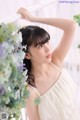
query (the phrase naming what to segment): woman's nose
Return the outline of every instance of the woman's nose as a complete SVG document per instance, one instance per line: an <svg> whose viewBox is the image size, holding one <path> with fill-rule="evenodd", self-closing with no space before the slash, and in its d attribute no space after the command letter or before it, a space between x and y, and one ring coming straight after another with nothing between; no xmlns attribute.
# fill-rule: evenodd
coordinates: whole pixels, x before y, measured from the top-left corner
<svg viewBox="0 0 80 120"><path fill-rule="evenodd" d="M45 44L45 50L46 52L50 51L50 45L49 44Z"/></svg>

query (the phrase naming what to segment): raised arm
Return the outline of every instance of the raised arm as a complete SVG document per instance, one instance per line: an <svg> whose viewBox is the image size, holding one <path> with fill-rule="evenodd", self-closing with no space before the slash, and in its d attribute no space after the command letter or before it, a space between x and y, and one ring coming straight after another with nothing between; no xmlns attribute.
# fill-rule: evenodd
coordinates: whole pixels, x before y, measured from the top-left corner
<svg viewBox="0 0 80 120"><path fill-rule="evenodd" d="M63 30L63 34L61 39L59 43L55 49L52 54L52 62L59 66L60 67L64 66L63 65L64 59L66 56L68 52L71 47L73 40L74 35L76 28L76 23L72 20L61 18L37 18L37 17L33 19L33 21L42 23L53 26L59 28Z"/></svg>
<svg viewBox="0 0 80 120"><path fill-rule="evenodd" d="M54 27L61 28L59 29L63 30L63 35L59 43L55 49L52 54L52 62L58 65L59 67L63 65L63 63L64 59L68 52L72 44L73 39L76 28L76 22L73 21L73 20L61 18L43 18L32 16L29 12L29 11L23 8L22 7L19 11L19 12L25 19L30 21L32 22L36 22L44 24L50 25Z"/></svg>

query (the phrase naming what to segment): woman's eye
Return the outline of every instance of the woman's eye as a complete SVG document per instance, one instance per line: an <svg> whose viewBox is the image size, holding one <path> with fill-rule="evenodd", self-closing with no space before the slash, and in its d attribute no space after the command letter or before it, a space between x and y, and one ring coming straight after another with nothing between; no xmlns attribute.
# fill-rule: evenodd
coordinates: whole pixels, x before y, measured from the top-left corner
<svg viewBox="0 0 80 120"><path fill-rule="evenodd" d="M48 39L47 44L49 44L49 40Z"/></svg>
<svg viewBox="0 0 80 120"><path fill-rule="evenodd" d="M38 48L42 48L43 46L44 45L39 45Z"/></svg>

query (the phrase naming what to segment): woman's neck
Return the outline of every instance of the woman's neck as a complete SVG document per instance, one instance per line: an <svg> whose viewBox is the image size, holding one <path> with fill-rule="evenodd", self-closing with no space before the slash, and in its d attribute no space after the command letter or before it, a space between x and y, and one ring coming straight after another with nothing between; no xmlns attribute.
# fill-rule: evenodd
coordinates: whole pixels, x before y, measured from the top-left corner
<svg viewBox="0 0 80 120"><path fill-rule="evenodd" d="M49 68L49 64L48 63L44 64L46 63L42 64L37 63L39 64L35 63L33 64L32 65L32 71L31 72L36 76L47 75Z"/></svg>

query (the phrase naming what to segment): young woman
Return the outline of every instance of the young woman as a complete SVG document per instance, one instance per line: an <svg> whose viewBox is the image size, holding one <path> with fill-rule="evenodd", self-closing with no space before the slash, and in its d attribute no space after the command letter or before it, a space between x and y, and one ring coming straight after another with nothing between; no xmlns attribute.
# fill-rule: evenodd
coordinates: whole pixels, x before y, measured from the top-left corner
<svg viewBox="0 0 80 120"><path fill-rule="evenodd" d="M17 12L23 16L21 17L28 21L41 23L44 24L50 25L54 27L57 27L63 30L64 32L59 44L57 46L52 52L49 40L50 42L50 36L48 32L38 26L27 26L24 28L20 29L20 31L22 34L22 46L24 46L26 48L22 50L25 52L25 57L23 61L24 62L26 66L28 77L27 81L28 85L28 89L30 92L30 97L28 98L26 107L27 113L29 120L80 120L80 116L77 109L75 105L75 101L76 85L71 78L67 72L63 67L64 63L64 59L68 52L70 48L73 41L74 34L76 29L76 23L72 20L61 18L40 18L32 15L28 10L24 8L20 8ZM41 100L40 104L36 106L34 102L34 100L39 96Z"/></svg>

